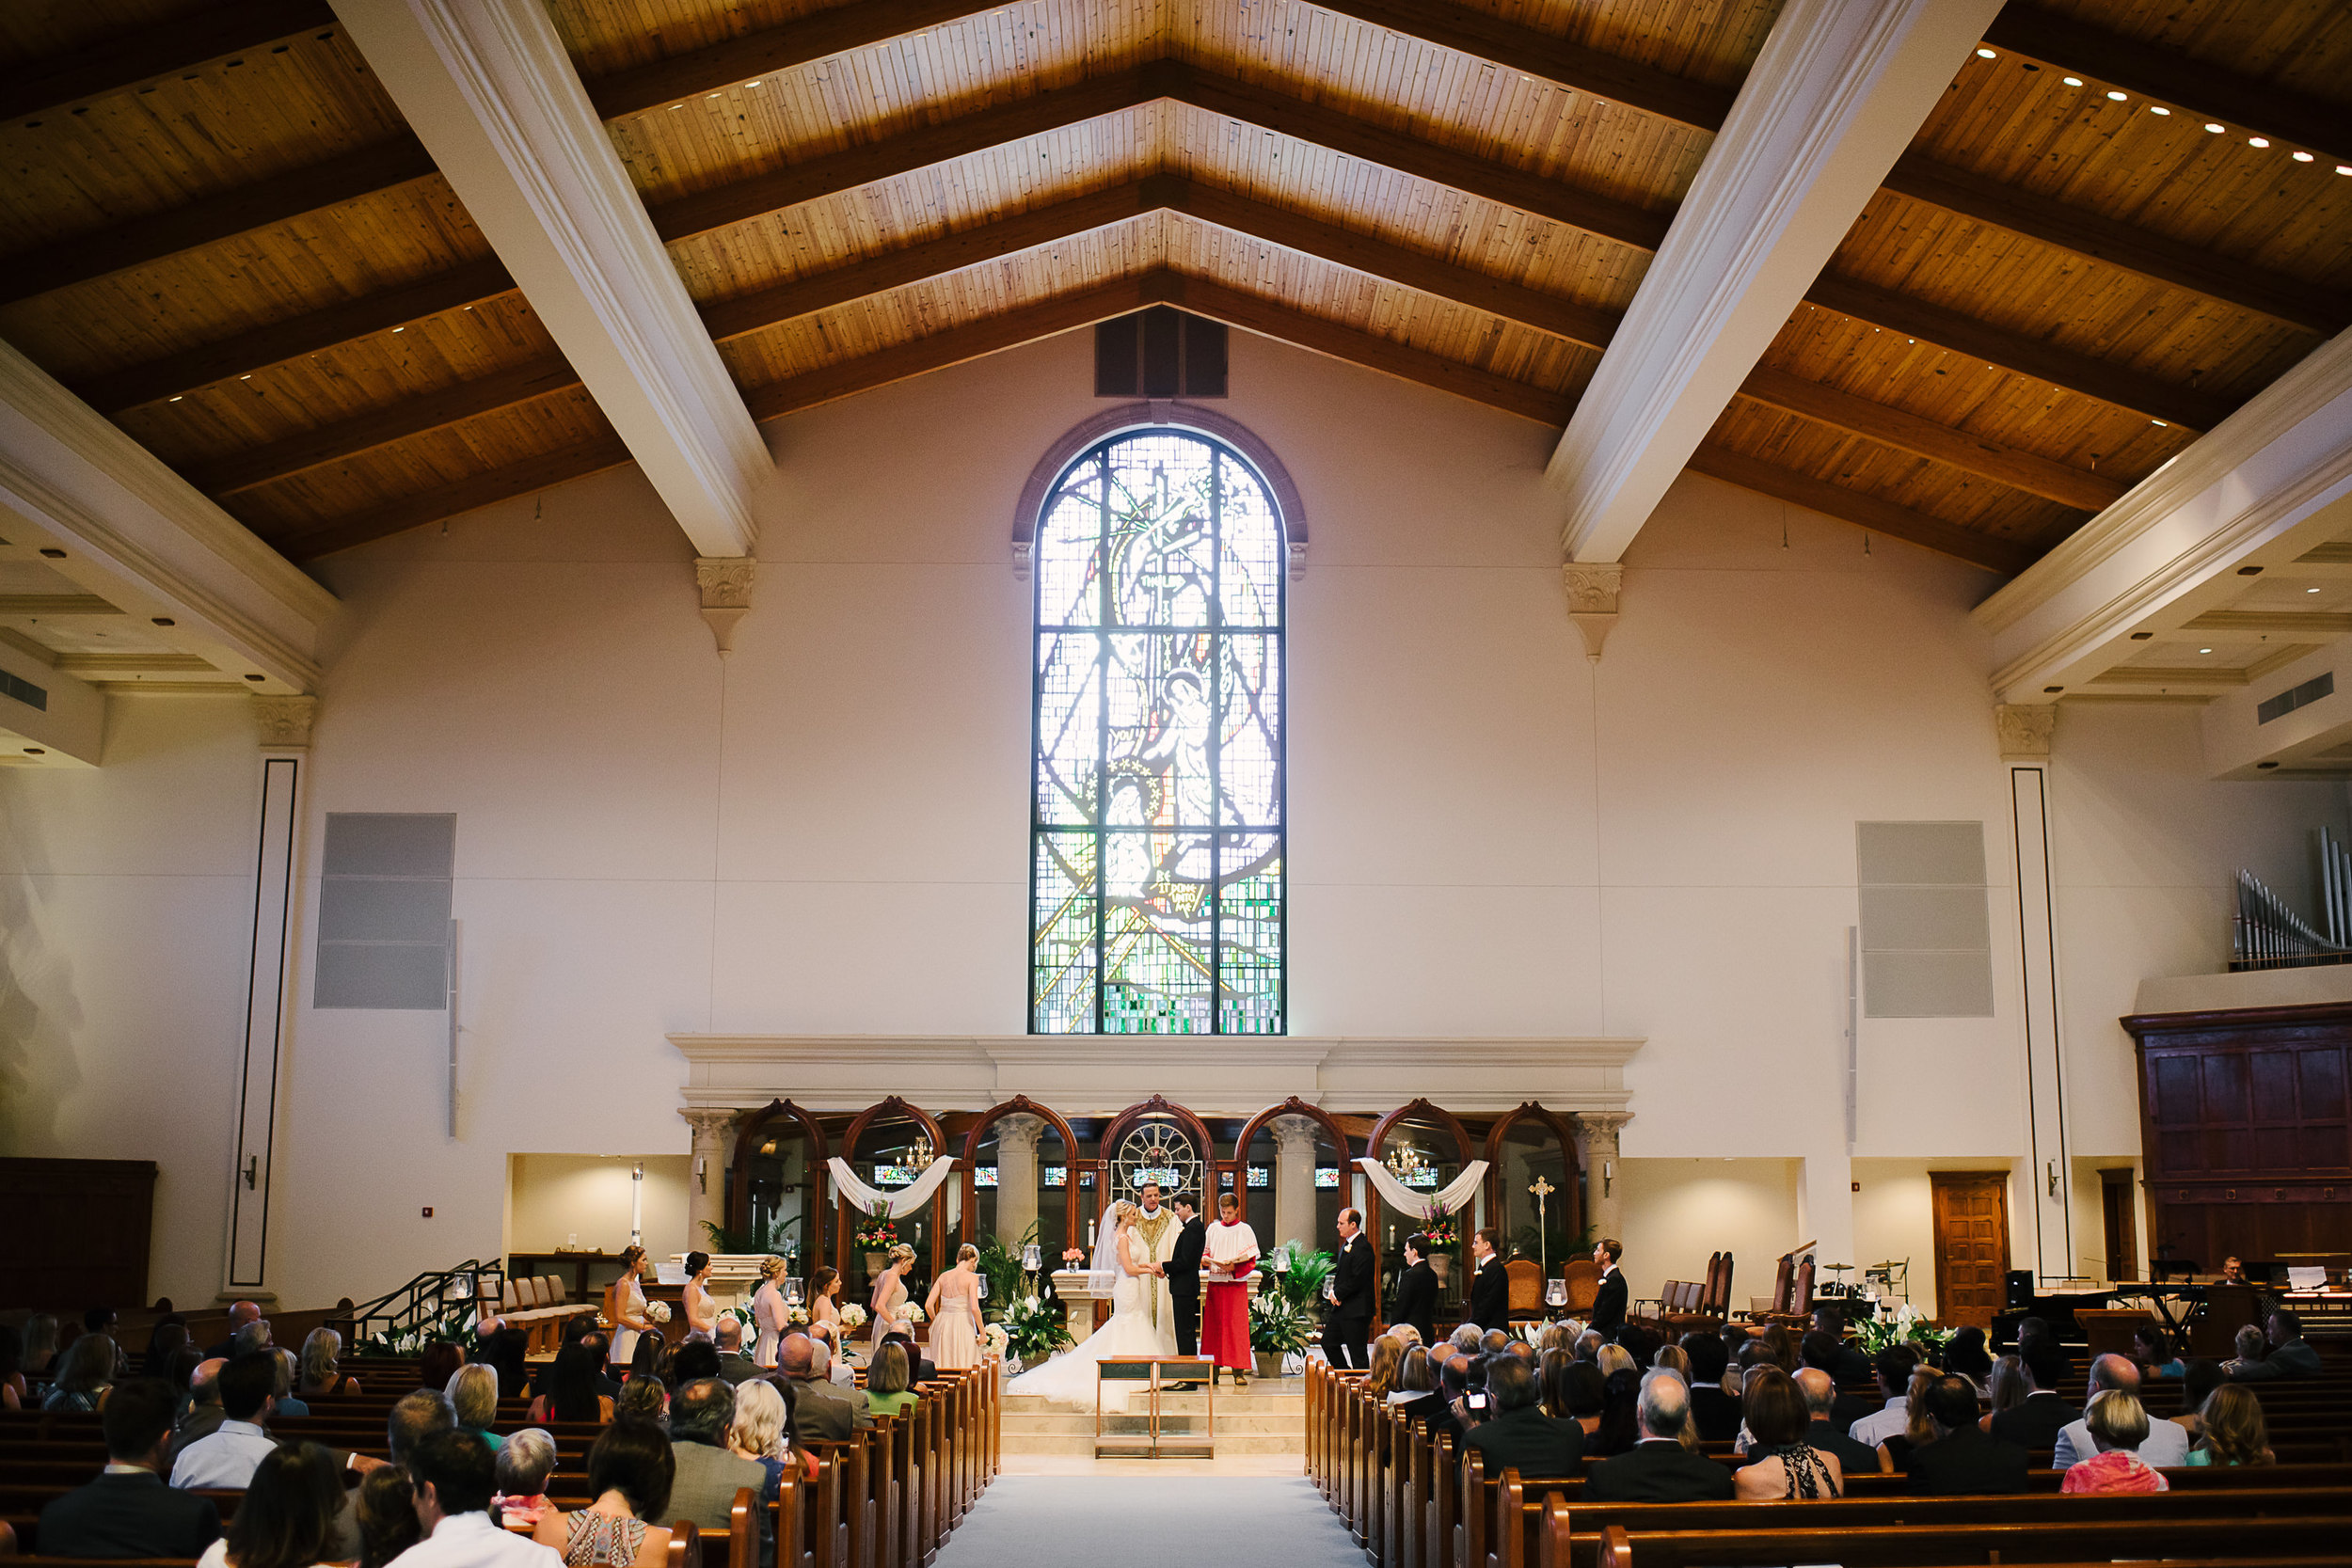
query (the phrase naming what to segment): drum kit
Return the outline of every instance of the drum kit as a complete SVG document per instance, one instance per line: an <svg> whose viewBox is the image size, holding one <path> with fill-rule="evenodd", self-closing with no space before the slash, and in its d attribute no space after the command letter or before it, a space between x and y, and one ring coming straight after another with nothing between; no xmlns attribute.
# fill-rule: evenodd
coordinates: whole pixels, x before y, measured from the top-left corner
<svg viewBox="0 0 2352 1568"><path fill-rule="evenodd" d="M1873 1315L1898 1296L1908 1302L1907 1280L1908 1260L1887 1260L1861 1268L1862 1279L1859 1285L1848 1284L1842 1276L1855 1272L1855 1265L1837 1263L1820 1265L1820 1272L1841 1277L1815 1286L1816 1300L1841 1302L1851 1310L1858 1304Z"/></svg>

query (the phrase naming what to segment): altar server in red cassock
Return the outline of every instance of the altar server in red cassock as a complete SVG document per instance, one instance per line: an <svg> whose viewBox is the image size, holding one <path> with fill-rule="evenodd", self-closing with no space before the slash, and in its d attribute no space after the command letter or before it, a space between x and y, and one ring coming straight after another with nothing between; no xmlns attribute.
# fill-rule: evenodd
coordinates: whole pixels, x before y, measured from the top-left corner
<svg viewBox="0 0 2352 1568"><path fill-rule="evenodd" d="M1246 1386L1254 1366L1248 1322L1249 1278L1259 1260L1259 1245L1251 1227L1238 1221L1239 1204L1236 1196L1227 1192L1218 1200L1218 1222L1207 1227L1201 1266L1204 1288L1200 1338L1201 1354L1212 1358L1217 1368L1233 1370L1238 1386Z"/></svg>

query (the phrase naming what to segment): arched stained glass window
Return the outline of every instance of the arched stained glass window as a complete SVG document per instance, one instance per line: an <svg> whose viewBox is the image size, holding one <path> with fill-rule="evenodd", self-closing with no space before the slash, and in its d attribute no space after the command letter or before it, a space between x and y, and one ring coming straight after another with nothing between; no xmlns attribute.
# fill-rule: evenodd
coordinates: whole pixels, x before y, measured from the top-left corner
<svg viewBox="0 0 2352 1568"><path fill-rule="evenodd" d="M1033 560L1037 593L1033 799L1031 1033L1279 1034L1285 1032L1285 907L1282 684L1285 547L1282 523L1265 481L1227 445L1190 430L1149 429L1119 435L1089 449L1064 468L1041 507Z"/></svg>

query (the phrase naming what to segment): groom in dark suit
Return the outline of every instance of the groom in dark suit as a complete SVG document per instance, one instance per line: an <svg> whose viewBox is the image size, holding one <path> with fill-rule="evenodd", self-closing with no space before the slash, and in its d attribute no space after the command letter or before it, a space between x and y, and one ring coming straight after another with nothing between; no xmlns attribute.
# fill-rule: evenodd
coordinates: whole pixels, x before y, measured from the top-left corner
<svg viewBox="0 0 2352 1568"><path fill-rule="evenodd" d="M1587 1327L1613 1341L1624 1325L1629 1303L1629 1287L1616 1266L1622 1252L1622 1243L1613 1238L1604 1238L1596 1246L1592 1255L1593 1261L1602 1269L1602 1275Z"/></svg>
<svg viewBox="0 0 2352 1568"><path fill-rule="evenodd" d="M1200 1272L1205 1243L1205 1227L1189 1194L1177 1196L1171 1206L1181 1225L1171 1257L1163 1267L1172 1300L1178 1354L1187 1356L1198 1354L1200 1296Z"/></svg>
<svg viewBox="0 0 2352 1568"><path fill-rule="evenodd" d="M1369 1241L1361 1235L1361 1214L1352 1208L1342 1210L1337 1223L1341 1244L1329 1280L1331 1304L1324 1338L1327 1357L1333 1366L1367 1370L1369 1327L1376 1302L1377 1264Z"/></svg>

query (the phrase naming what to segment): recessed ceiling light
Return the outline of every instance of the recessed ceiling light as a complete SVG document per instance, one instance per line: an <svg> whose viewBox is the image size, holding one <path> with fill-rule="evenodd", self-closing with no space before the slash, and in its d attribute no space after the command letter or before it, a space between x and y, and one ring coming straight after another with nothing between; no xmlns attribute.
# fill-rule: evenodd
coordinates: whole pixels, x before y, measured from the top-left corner
<svg viewBox="0 0 2352 1568"><path fill-rule="evenodd" d="M2206 122L2203 127L2206 132L2214 134L2221 134L2226 128L2218 123L2211 122Z"/></svg>
<svg viewBox="0 0 2352 1568"><path fill-rule="evenodd" d="M2214 651L2212 647L2201 647L2198 650L2201 655L2210 655Z"/></svg>
<svg viewBox="0 0 2352 1568"><path fill-rule="evenodd" d="M176 403L183 400L183 395L174 395L167 400L171 403Z"/></svg>
<svg viewBox="0 0 2352 1568"><path fill-rule="evenodd" d="M2313 155L2308 151L2297 150L2290 154L2294 160L2299 162L2309 163L2313 161Z"/></svg>
<svg viewBox="0 0 2352 1568"><path fill-rule="evenodd" d="M756 79L744 84L748 87L752 87L755 88L764 87L764 82Z"/></svg>
<svg viewBox="0 0 2352 1568"><path fill-rule="evenodd" d="M718 100L723 94L715 92L706 96L710 100Z"/></svg>
<svg viewBox="0 0 2352 1568"><path fill-rule="evenodd" d="M2069 75L2062 78L2065 85L2072 87L2080 87L2084 85L2083 80L2076 76Z"/></svg>
<svg viewBox="0 0 2352 1568"><path fill-rule="evenodd" d="M2352 175L2352 165L2340 165L2335 166L2335 172L2341 175Z"/></svg>
<svg viewBox="0 0 2352 1568"><path fill-rule="evenodd" d="M2127 100L2127 94L2120 90L2110 89L2106 95L2110 101L2119 102L2123 102Z"/></svg>
<svg viewBox="0 0 2352 1568"><path fill-rule="evenodd" d="M1994 59L1998 57L1996 52L1990 48L1980 47L1975 52L1979 57L1986 59Z"/></svg>
<svg viewBox="0 0 2352 1568"><path fill-rule="evenodd" d="M251 373L247 372L240 375L239 379L242 381L249 381L251 378Z"/></svg>
<svg viewBox="0 0 2352 1568"><path fill-rule="evenodd" d="M2169 117L2171 113L2170 108L2161 105L2151 105L2151 114L2160 117Z"/></svg>
<svg viewBox="0 0 2352 1568"><path fill-rule="evenodd" d="M2322 590L2318 587L2306 588L2306 594L2319 594Z"/></svg>
<svg viewBox="0 0 2352 1568"><path fill-rule="evenodd" d="M2270 144L2267 138L2257 136L2251 136L2247 139L2249 146L2259 149L2267 149Z"/></svg>
<svg viewBox="0 0 2352 1568"><path fill-rule="evenodd" d="M2152 420L2152 424L2160 428L2169 428L2166 421L2159 420Z"/></svg>

